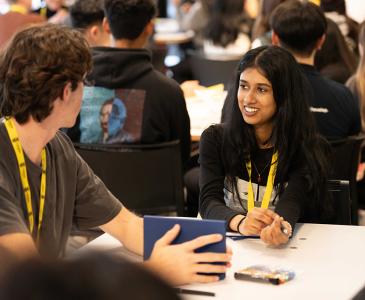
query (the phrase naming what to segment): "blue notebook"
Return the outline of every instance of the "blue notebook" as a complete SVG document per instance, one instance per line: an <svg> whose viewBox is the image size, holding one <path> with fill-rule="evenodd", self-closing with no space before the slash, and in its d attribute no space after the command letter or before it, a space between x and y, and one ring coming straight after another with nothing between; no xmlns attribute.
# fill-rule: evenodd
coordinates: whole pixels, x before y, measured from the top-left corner
<svg viewBox="0 0 365 300"><path fill-rule="evenodd" d="M144 216L144 260L147 260L150 256L156 241L161 238L164 234L176 224L180 224L180 232L179 234L172 244L179 244L196 238L202 235L213 234L218 233L225 237L226 231L226 222L221 220L204 220L193 218L165 217L159 216ZM196 252L211 252L226 253L226 242L224 237L220 242L207 245L196 250ZM220 279L224 279L225 274L219 274Z"/></svg>

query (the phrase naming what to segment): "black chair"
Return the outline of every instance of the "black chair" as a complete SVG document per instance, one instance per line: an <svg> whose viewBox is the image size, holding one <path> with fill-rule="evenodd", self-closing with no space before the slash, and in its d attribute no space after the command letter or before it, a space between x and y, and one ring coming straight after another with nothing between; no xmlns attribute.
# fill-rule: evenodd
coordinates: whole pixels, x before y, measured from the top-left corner
<svg viewBox="0 0 365 300"><path fill-rule="evenodd" d="M89 144L75 144L76 150L105 184L112 193L129 209L139 214L159 214L175 212L180 216L184 215L184 199L181 160L179 141L173 141L159 144L141 145L111 145Z"/></svg>
<svg viewBox="0 0 365 300"><path fill-rule="evenodd" d="M358 204L357 185L356 178L357 172L360 156L361 145L365 138L362 134L358 136L354 136L339 140L330 141L331 146L332 150L332 171L329 179L341 180L345 180L349 181L350 196L351 202L351 220L353 225L358 225Z"/></svg>
<svg viewBox="0 0 365 300"><path fill-rule="evenodd" d="M193 78L199 81L201 85L205 86L209 86L217 84L223 83L226 89L228 89L228 84L233 82L234 73L240 60L213 60L203 56L204 55L200 53L195 51L189 51L188 56L190 60Z"/></svg>
<svg viewBox="0 0 365 300"><path fill-rule="evenodd" d="M334 213L333 224L346 225L351 225L351 205L350 194L349 181L341 180L328 180L328 190L333 201L334 207Z"/></svg>

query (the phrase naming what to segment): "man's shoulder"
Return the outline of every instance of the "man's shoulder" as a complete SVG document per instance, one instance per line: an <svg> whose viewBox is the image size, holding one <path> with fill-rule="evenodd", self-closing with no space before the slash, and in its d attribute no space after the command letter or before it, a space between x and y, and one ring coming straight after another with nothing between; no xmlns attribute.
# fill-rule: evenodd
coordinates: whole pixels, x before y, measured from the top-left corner
<svg viewBox="0 0 365 300"><path fill-rule="evenodd" d="M75 153L75 148L74 150L73 144L69 137L63 132L59 130L49 144L53 152L58 155L63 155L67 156L72 155Z"/></svg>
<svg viewBox="0 0 365 300"><path fill-rule="evenodd" d="M324 77L323 76L324 83L325 81L328 86L328 87L335 91L337 92L335 93L340 93L345 95L348 96L350 91L349 90L345 85L328 78Z"/></svg>
<svg viewBox="0 0 365 300"><path fill-rule="evenodd" d="M156 80L156 81L159 85L160 86L166 88L169 92L181 94L182 92L180 85L173 79L170 78L165 75L159 71L155 69L154 68L152 73Z"/></svg>
<svg viewBox="0 0 365 300"><path fill-rule="evenodd" d="M321 94L321 95L326 94L332 97L334 97L338 99L347 99L352 98L352 95L349 89L344 85L335 81L325 77L319 73L314 77L309 76L307 77L313 89L313 91L314 95Z"/></svg>

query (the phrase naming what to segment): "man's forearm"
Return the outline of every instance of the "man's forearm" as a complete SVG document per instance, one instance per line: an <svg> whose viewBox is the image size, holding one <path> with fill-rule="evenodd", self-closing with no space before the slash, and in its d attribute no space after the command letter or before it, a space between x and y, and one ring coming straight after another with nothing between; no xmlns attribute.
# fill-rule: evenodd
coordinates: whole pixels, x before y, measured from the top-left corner
<svg viewBox="0 0 365 300"><path fill-rule="evenodd" d="M39 255L33 240L29 234L21 233L14 233L10 234L0 236L0 248L1 248L13 255L15 259L25 260L31 257L36 257Z"/></svg>
<svg viewBox="0 0 365 300"><path fill-rule="evenodd" d="M135 215L123 207L119 214L112 220L106 224L100 227L103 231L111 235L117 239L129 250L140 255L143 255L143 219Z"/></svg>

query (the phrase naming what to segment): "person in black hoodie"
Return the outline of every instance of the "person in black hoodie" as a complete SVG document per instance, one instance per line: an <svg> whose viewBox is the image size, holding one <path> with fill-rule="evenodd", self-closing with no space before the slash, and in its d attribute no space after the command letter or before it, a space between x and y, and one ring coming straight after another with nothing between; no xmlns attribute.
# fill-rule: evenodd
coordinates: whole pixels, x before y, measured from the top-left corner
<svg viewBox="0 0 365 300"><path fill-rule="evenodd" d="M144 48L153 31L153 19L156 14L156 8L153 0L106 0L105 5L105 18L103 24L104 30L112 35L111 47L93 47L93 58L94 68L88 79L93 85L85 89L80 116L80 142L87 143L102 142L100 138L102 130L99 120L100 109L104 102L111 98L122 102L126 109L125 121L121 123L123 127L123 131L129 134L128 142L146 144L164 142L179 139L181 146L181 152L183 163L187 161L190 155L190 122L183 93L178 84L153 68L149 51ZM110 131L114 123L110 114L108 125Z"/></svg>

